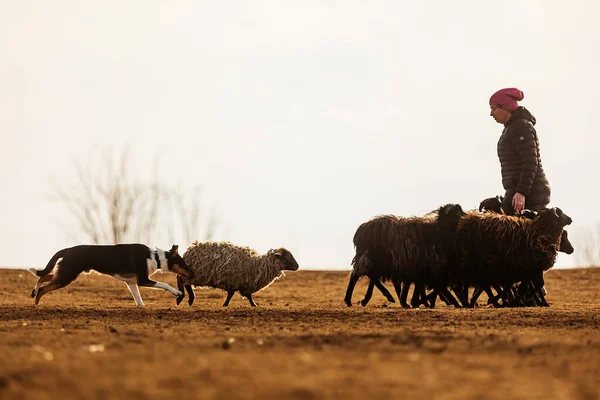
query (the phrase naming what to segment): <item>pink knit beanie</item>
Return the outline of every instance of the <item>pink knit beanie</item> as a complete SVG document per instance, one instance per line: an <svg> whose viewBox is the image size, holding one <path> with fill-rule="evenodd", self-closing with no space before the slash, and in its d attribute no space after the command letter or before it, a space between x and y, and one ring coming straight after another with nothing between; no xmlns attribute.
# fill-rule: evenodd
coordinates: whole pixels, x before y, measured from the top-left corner
<svg viewBox="0 0 600 400"><path fill-rule="evenodd" d="M523 92L518 89L514 88L506 88L499 90L491 96L490 101L489 99L490 106L494 106L505 109L511 112L515 111L519 106L517 102L524 98Z"/></svg>

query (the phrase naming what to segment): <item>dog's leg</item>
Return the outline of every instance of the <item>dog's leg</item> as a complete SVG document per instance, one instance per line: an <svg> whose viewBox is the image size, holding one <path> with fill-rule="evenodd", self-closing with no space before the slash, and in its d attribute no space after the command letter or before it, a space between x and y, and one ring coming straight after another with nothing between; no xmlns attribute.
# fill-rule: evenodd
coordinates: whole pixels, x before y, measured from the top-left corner
<svg viewBox="0 0 600 400"><path fill-rule="evenodd" d="M235 292L230 290L228 293L226 300L223 305L223 307L227 307L229 304L229 303Z"/></svg>
<svg viewBox="0 0 600 400"><path fill-rule="evenodd" d="M138 281L138 286L157 288L169 291L171 293L176 296L182 296L183 294L182 292L163 282L156 282L149 279L148 279Z"/></svg>
<svg viewBox="0 0 600 400"><path fill-rule="evenodd" d="M36 297L38 292L40 288L43 283L52 281L52 280L54 276L53 274L51 274L44 276L39 278L39 279L36 285L33 289L31 293L31 297L34 298Z"/></svg>
<svg viewBox="0 0 600 400"><path fill-rule="evenodd" d="M36 295L34 305L38 305L40 300L43 295L51 291L57 290L70 284L75 278L68 280L61 280L57 279L53 280L48 284L40 288L39 289Z"/></svg>
<svg viewBox="0 0 600 400"><path fill-rule="evenodd" d="M177 277L177 285L178 289L182 294L176 298L176 303L178 306L185 297L184 288L184 284L183 279L179 274Z"/></svg>
<svg viewBox="0 0 600 400"><path fill-rule="evenodd" d="M126 282L127 285L133 297L137 307L143 307L144 305L143 301L140 294L138 285L135 283L130 283Z"/></svg>

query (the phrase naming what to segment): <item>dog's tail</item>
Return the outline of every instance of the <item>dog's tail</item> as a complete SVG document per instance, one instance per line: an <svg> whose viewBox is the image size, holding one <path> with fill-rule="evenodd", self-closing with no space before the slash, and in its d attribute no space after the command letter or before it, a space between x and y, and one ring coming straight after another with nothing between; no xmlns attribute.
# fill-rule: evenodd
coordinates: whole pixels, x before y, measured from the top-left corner
<svg viewBox="0 0 600 400"><path fill-rule="evenodd" d="M43 270L37 270L34 268L29 268L28 271L32 273L34 275L38 277L42 277L47 275L53 270L56 265L62 258L63 254L63 250L62 250L58 252L57 252L50 260L47 265Z"/></svg>

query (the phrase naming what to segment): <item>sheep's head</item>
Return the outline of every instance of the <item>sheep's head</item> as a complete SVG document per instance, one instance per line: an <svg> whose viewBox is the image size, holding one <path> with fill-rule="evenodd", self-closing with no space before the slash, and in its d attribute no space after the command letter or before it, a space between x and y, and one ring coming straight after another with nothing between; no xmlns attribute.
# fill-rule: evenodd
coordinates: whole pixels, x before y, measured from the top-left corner
<svg viewBox="0 0 600 400"><path fill-rule="evenodd" d="M528 219L533 219L537 217L537 213L534 211L527 209L525 209L520 212L520 214L521 216Z"/></svg>
<svg viewBox="0 0 600 400"><path fill-rule="evenodd" d="M499 195L494 197L484 199L479 206L479 212L485 211L490 212L501 213L503 212L502 207L504 197Z"/></svg>
<svg viewBox="0 0 600 400"><path fill-rule="evenodd" d="M467 214L463 212L461 205L457 204L447 204L439 208L438 213L438 220L442 223L449 223L454 224L458 223L458 220L463 216Z"/></svg>
<svg viewBox="0 0 600 400"><path fill-rule="evenodd" d="M572 223L572 219L568 216L559 208L554 207L549 209L543 209L538 212L538 218L542 219L545 222L552 225L557 226L563 227Z"/></svg>
<svg viewBox="0 0 600 400"><path fill-rule="evenodd" d="M574 249L570 241L569 242L567 231L563 230L561 237L559 251L568 254L572 254L574 251Z"/></svg>
<svg viewBox="0 0 600 400"><path fill-rule="evenodd" d="M287 270L294 271L298 270L299 266L297 262L291 253L291 252L284 248L280 248L276 249L272 249L267 253L278 259L282 264L281 270Z"/></svg>
<svg viewBox="0 0 600 400"><path fill-rule="evenodd" d="M188 278L192 278L192 273L182 257L178 254L178 245L173 245L171 249L165 253L166 259L167 257L168 270Z"/></svg>

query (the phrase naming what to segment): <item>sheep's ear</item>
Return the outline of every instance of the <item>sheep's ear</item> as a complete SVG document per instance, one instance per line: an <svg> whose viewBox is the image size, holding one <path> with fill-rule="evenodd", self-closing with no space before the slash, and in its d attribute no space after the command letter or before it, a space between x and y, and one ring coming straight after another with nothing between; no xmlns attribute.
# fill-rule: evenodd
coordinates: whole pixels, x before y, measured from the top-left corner
<svg viewBox="0 0 600 400"><path fill-rule="evenodd" d="M278 257L281 257L283 254L281 250L282 249L271 249L272 254Z"/></svg>
<svg viewBox="0 0 600 400"><path fill-rule="evenodd" d="M178 255L178 245L176 245L174 244L171 249L170 252L173 255Z"/></svg>

